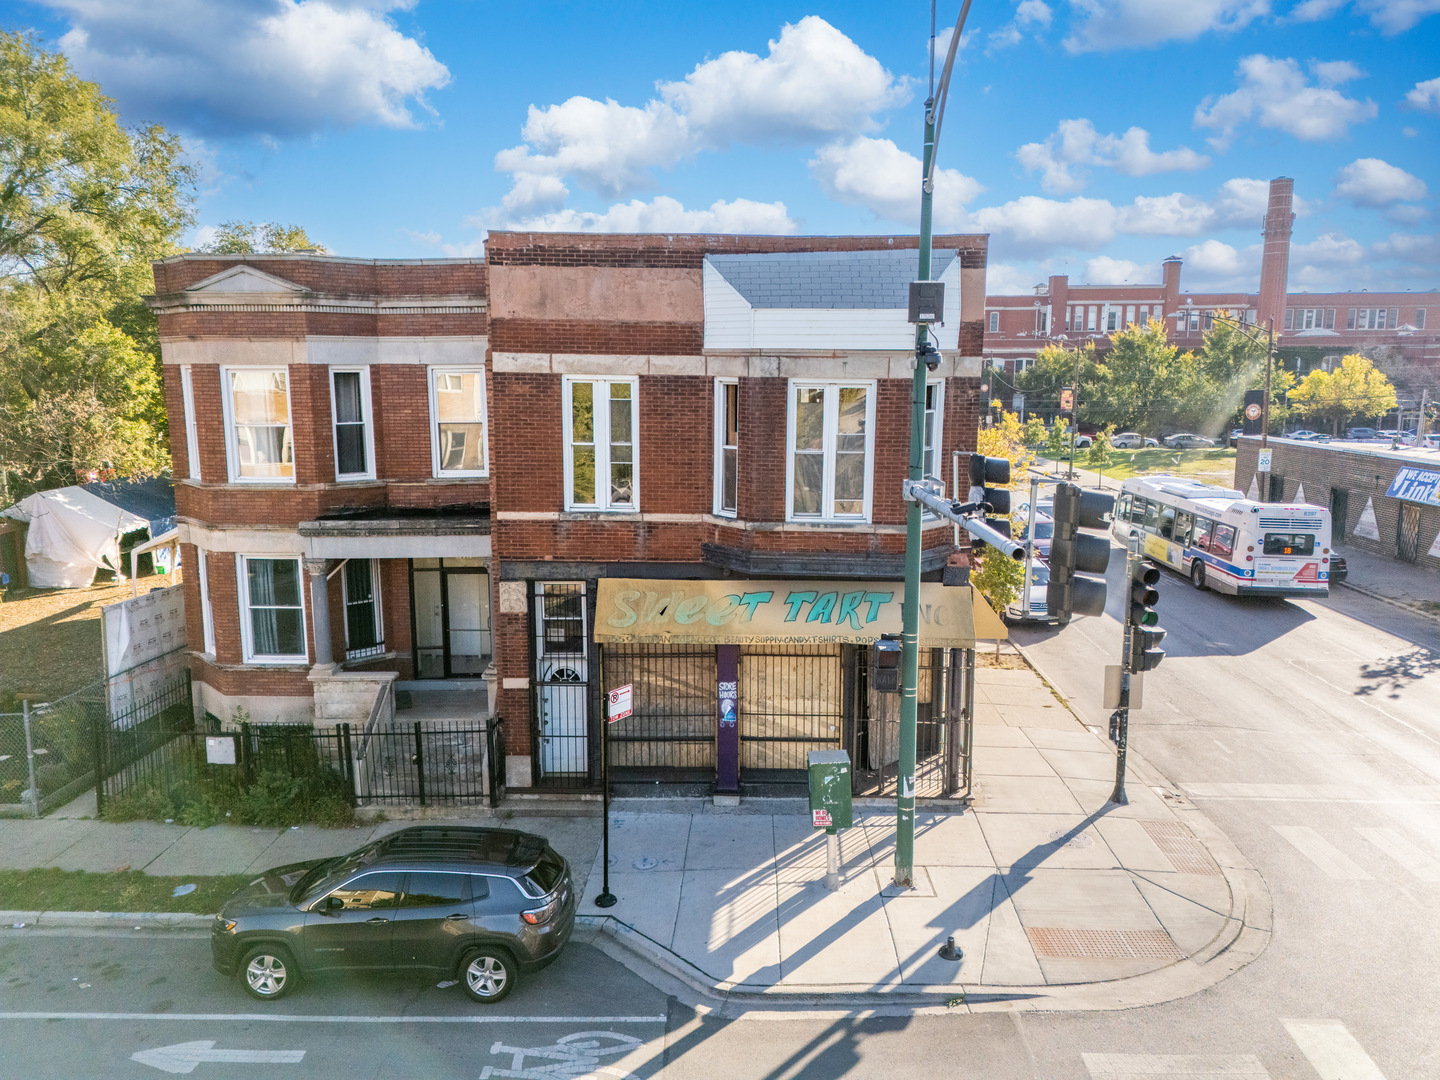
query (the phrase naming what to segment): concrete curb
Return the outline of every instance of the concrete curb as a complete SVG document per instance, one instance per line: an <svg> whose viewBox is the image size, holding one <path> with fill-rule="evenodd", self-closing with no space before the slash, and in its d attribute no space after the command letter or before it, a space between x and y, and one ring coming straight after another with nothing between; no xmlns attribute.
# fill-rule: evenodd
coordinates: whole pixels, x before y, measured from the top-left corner
<svg viewBox="0 0 1440 1080"><path fill-rule="evenodd" d="M117 930L129 928L136 930L208 930L215 916L190 913L137 913L115 912L33 911L0 911L0 929L21 929L15 924L24 923L24 929L102 929Z"/></svg>
<svg viewBox="0 0 1440 1080"><path fill-rule="evenodd" d="M1406 602L1360 585L1352 584L1348 579L1344 581L1336 583L1339 587L1357 592L1370 598L1424 618L1440 622L1440 614L1430 612L1416 607Z"/></svg>

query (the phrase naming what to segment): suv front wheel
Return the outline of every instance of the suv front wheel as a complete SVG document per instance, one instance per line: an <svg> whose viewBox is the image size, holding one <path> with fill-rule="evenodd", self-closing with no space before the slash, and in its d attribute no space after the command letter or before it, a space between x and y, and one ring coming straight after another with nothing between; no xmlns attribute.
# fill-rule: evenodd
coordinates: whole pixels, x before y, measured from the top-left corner
<svg viewBox="0 0 1440 1080"><path fill-rule="evenodd" d="M240 967L240 977L242 984L251 996L261 1000L275 1000L287 993L297 980L296 966L286 950L278 946L262 945L248 950L243 957Z"/></svg>
<svg viewBox="0 0 1440 1080"><path fill-rule="evenodd" d="M466 993L474 1000L483 1004L492 1004L503 1000L512 990L518 975L516 963L506 950L486 946L482 946L469 951L461 961L459 974Z"/></svg>

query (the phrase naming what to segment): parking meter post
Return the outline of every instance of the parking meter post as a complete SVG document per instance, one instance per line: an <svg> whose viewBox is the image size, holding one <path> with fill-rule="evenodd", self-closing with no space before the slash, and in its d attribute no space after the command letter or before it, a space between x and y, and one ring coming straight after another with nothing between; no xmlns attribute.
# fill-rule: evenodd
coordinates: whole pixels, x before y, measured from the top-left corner
<svg viewBox="0 0 1440 1080"><path fill-rule="evenodd" d="M827 865L826 888L831 891L838 891L840 884L839 870L840 866L840 856L838 834L838 829L833 826L827 829Z"/></svg>
<svg viewBox="0 0 1440 1080"><path fill-rule="evenodd" d="M40 815L40 800L36 780L33 743L29 704L27 699L22 702L23 722L28 768L31 816L37 819Z"/></svg>
<svg viewBox="0 0 1440 1080"><path fill-rule="evenodd" d="M609 757L609 731L611 723L608 713L602 719L602 821L602 891L594 900L595 906L604 909L612 907L616 904L618 899L609 889L609 814L610 792Z"/></svg>

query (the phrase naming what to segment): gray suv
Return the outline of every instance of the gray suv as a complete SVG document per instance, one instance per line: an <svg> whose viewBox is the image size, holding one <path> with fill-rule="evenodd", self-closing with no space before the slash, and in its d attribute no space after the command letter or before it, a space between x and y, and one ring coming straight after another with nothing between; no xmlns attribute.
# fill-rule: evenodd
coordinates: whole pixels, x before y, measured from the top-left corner
<svg viewBox="0 0 1440 1080"><path fill-rule="evenodd" d="M238 977L246 990L260 1000L276 1000L294 986L301 974L336 971L395 971L457 978L471 998L482 1003L497 1003L510 993L522 972L536 971L555 959L573 929L576 901L569 865L542 837L514 830L442 826L419 826L400 830L344 856L281 866L262 875L227 899L211 930L212 961L221 974Z"/></svg>

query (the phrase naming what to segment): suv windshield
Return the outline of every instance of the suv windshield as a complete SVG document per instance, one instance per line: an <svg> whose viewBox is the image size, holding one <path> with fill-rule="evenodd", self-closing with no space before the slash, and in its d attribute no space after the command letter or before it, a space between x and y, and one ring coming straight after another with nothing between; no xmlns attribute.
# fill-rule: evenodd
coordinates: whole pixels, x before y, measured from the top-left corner
<svg viewBox="0 0 1440 1080"><path fill-rule="evenodd" d="M332 885L337 884L347 876L374 860L379 850L379 843L369 845L347 856L338 857L319 863L305 874L291 890L289 895L292 902L296 902L302 897L324 891Z"/></svg>

